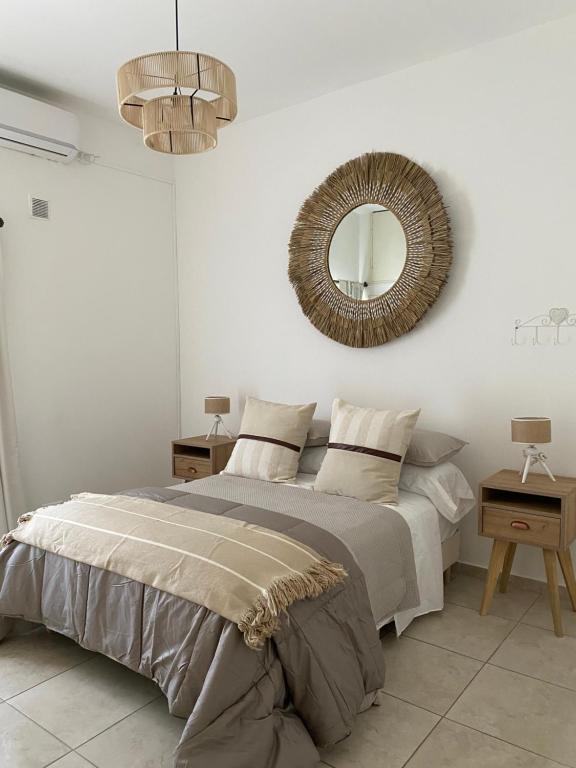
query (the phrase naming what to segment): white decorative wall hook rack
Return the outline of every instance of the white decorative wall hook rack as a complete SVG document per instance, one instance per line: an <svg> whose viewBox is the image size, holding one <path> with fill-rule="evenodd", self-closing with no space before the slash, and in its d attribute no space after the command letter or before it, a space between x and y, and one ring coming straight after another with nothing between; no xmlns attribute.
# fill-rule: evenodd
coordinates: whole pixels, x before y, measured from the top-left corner
<svg viewBox="0 0 576 768"><path fill-rule="evenodd" d="M551 308L548 313L535 316L526 321L516 320L512 345L524 345L530 343L534 345L562 345L570 342L570 330L576 327L576 313L572 313L566 308Z"/></svg>

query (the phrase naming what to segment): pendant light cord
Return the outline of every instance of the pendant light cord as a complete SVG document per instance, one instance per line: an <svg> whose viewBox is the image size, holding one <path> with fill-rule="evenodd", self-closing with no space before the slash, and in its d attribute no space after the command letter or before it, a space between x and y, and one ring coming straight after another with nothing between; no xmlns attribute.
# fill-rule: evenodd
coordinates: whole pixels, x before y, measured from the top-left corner
<svg viewBox="0 0 576 768"><path fill-rule="evenodd" d="M178 0L175 0L175 27L176 47L176 51L179 52L179 21L178 4ZM179 89L175 86L174 90L173 95L174 96L178 95L178 91Z"/></svg>
<svg viewBox="0 0 576 768"><path fill-rule="evenodd" d="M175 22L176 44L176 50L179 51L179 35L178 4L178 0L175 0Z"/></svg>

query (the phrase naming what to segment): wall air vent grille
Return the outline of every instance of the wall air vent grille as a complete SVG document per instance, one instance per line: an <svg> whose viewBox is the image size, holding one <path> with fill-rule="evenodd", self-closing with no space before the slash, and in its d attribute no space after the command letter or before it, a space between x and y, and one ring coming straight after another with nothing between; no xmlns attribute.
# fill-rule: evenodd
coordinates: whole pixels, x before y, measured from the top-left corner
<svg viewBox="0 0 576 768"><path fill-rule="evenodd" d="M45 220L49 220L49 202L46 200L34 197L30 197L30 213L32 218Z"/></svg>

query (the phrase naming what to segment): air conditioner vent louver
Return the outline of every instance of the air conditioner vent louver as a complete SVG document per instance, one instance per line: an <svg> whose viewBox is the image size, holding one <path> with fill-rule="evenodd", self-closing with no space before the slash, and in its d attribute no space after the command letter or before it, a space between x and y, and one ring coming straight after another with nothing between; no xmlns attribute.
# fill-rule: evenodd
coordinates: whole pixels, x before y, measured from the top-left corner
<svg viewBox="0 0 576 768"><path fill-rule="evenodd" d="M31 211L31 215L33 218L47 220L49 219L49 201L34 197L31 197L30 200Z"/></svg>

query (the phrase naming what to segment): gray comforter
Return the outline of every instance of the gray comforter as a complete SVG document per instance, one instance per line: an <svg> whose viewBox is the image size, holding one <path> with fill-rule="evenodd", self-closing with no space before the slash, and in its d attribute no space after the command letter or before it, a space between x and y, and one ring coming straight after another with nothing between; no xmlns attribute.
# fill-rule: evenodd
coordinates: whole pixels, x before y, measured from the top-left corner
<svg viewBox="0 0 576 768"><path fill-rule="evenodd" d="M8 635L22 619L67 635L86 648L102 653L156 681L168 700L171 713L187 719L175 756L175 768L313 768L319 760L317 747L333 744L349 735L356 714L369 704L383 681L383 658L361 567L342 538L310 522L285 513L207 495L210 486L218 496L245 495L245 490L224 492L219 478L198 482L201 495L163 489L143 489L129 493L247 521L287 534L317 551L331 561L342 563L350 576L345 582L315 599L295 602L282 620L280 629L260 652L247 648L236 625L200 606L123 577L15 542L0 553L0 639ZM380 554L395 563L390 600L393 608L413 605L415 576L410 534L401 516L389 510L388 521L390 548Z"/></svg>

